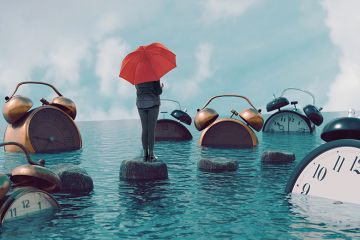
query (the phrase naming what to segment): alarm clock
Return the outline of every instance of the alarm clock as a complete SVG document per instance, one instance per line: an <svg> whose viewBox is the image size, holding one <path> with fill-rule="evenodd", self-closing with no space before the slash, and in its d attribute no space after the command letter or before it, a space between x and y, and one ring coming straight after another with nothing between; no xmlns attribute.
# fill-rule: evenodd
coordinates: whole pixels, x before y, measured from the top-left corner
<svg viewBox="0 0 360 240"><path fill-rule="evenodd" d="M230 94L225 94L212 97L208 101L202 108L197 110L197 113L194 119L194 124L198 131L203 131L200 138L200 145L203 146L217 148L253 148L259 143L256 135L252 129L259 131L262 129L263 123L263 119L261 114L261 110L257 110L248 98L240 95ZM246 109L239 113L235 110L231 110L231 116L228 118L217 119L219 115L215 110L207 107L212 100L222 97L237 97L245 100L252 107ZM238 115L239 119L233 118Z"/></svg>
<svg viewBox="0 0 360 240"><path fill-rule="evenodd" d="M320 111L323 109L315 107L315 98L313 94L307 91L301 89L295 88L286 88L282 93L280 97L274 99L268 103L266 107L268 112L279 110L270 116L264 123L263 132L272 132L303 133L311 133L315 130L315 125L320 126L323 121L323 117ZM294 105L294 109L280 109L290 104L288 99L283 96L287 90L295 90L309 94L313 99L313 104L311 105L309 104L304 107L302 111L296 107L297 101L292 101L291 104Z"/></svg>
<svg viewBox="0 0 360 240"><path fill-rule="evenodd" d="M341 139L337 140L331 141L320 146L309 153L294 170L287 184L285 191L289 193L315 196L322 197L339 201L360 204L360 193L357 188L360 176L360 141L352 139Z"/></svg>
<svg viewBox="0 0 360 240"><path fill-rule="evenodd" d="M3 115L8 124L4 136L4 142L17 142L25 146L28 151L34 153L49 153L76 150L82 148L82 140L79 130L74 121L76 114L76 108L73 101L62 96L58 90L50 84L41 82L20 82L17 86L13 94L9 97L4 98L6 101L3 108ZM31 110L32 102L29 98L15 94L18 88L24 84L42 84L50 87L59 95L50 102L41 98L42 105ZM5 151L16 152L21 150L16 146L5 146Z"/></svg>
<svg viewBox="0 0 360 240"><path fill-rule="evenodd" d="M192 136L190 132L183 124L191 125L192 120L190 116L186 112L186 108L184 111L182 110L179 102L174 100L168 99L161 99L161 101L167 101L177 103L179 108L172 111L170 115L178 121L171 119L165 118L157 120L155 131L155 141L187 141L192 139ZM160 112L165 115L167 111Z"/></svg>
<svg viewBox="0 0 360 240"><path fill-rule="evenodd" d="M14 189L0 201L0 220L1 224L3 224L15 220L21 219L25 217L29 217L35 214L43 213L51 211L59 211L60 207L57 201L48 193L39 189L31 187L22 187Z"/></svg>

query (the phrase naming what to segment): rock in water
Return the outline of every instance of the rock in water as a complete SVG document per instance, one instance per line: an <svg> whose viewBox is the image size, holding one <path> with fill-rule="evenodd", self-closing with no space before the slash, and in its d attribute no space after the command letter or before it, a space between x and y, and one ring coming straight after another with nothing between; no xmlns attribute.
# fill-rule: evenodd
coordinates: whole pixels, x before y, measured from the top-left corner
<svg viewBox="0 0 360 240"><path fill-rule="evenodd" d="M167 165L161 161L149 162L145 162L141 159L134 159L132 160L126 160L122 161L120 168L120 180L163 180L168 178L168 174Z"/></svg>
<svg viewBox="0 0 360 240"><path fill-rule="evenodd" d="M215 158L201 159L198 163L198 168L203 171L210 172L225 172L236 171L238 167L238 165L237 161L229 159L222 157L218 157L220 158Z"/></svg>
<svg viewBox="0 0 360 240"><path fill-rule="evenodd" d="M92 191L93 189L93 181L92 179L85 170L77 166L70 164L61 164L56 166L51 170L58 174L61 180L62 185L61 188L61 192L70 193L88 193Z"/></svg>
<svg viewBox="0 0 360 240"><path fill-rule="evenodd" d="M261 159L263 163L272 163L277 164L293 162L295 159L295 154L291 152L282 151L270 150L271 151L267 151L263 152Z"/></svg>

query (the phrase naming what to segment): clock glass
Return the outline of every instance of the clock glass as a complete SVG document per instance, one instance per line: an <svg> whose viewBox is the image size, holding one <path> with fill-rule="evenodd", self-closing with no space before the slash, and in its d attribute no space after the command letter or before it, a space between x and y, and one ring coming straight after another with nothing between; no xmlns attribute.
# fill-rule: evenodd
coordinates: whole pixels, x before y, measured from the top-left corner
<svg viewBox="0 0 360 240"><path fill-rule="evenodd" d="M264 132L291 132L306 133L310 133L312 129L308 119L304 116L303 116L296 112L292 111L280 111L269 117L264 126Z"/></svg>
<svg viewBox="0 0 360 240"><path fill-rule="evenodd" d="M59 206L55 199L47 193L43 191L37 189L31 188L19 188L14 190L4 203L1 210L2 218L3 223L7 221L14 220L33 215L34 214L43 212L48 211L58 210Z"/></svg>
<svg viewBox="0 0 360 240"><path fill-rule="evenodd" d="M29 138L33 147L36 152L54 152L74 150L81 148L81 139L79 131L72 119L65 113L60 110L53 107L45 106L47 107L43 107L34 113L30 122L29 127Z"/></svg>
<svg viewBox="0 0 360 240"><path fill-rule="evenodd" d="M360 193L357 188L360 176L360 141L346 139L348 140L339 140L327 143L321 146L308 154L297 168L292 178L289 182L287 188L287 192L323 197L340 201L349 202L360 204Z"/></svg>

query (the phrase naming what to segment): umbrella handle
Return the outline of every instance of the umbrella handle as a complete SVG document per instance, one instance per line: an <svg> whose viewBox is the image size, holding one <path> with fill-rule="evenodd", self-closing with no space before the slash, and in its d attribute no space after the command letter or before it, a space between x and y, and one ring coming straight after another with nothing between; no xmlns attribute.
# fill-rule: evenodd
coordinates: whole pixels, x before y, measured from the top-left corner
<svg viewBox="0 0 360 240"><path fill-rule="evenodd" d="M218 95L213 97L208 100L208 102L201 108L203 109L213 100L216 98L223 97L237 97L245 99L255 110L256 108L247 97L239 95L233 94L225 94L223 95Z"/></svg>
<svg viewBox="0 0 360 240"><path fill-rule="evenodd" d="M8 101L12 98L20 86L24 84L38 84L45 85L50 87L60 96L62 96L62 94L52 85L48 83L33 81L24 81L26 82L21 82L16 86L15 90L10 97L5 97L5 100Z"/></svg>
<svg viewBox="0 0 360 240"><path fill-rule="evenodd" d="M15 145L19 147L24 153L29 164L34 165L44 166L45 165L45 161L42 159L39 160L39 163L34 162L30 157L29 153L25 147L21 144L16 142L3 142L5 143L0 143L0 148L1 146L10 145Z"/></svg>
<svg viewBox="0 0 360 240"><path fill-rule="evenodd" d="M179 108L180 111L181 109L181 107L179 102L175 100L169 99L159 99L162 101L168 101L173 102L178 104Z"/></svg>
<svg viewBox="0 0 360 240"><path fill-rule="evenodd" d="M283 97L286 91L290 90L294 90L302 92L307 94L311 96L313 100L313 104L315 107L315 96L310 92L302 89L296 88L287 88L283 90L281 94L281 97Z"/></svg>

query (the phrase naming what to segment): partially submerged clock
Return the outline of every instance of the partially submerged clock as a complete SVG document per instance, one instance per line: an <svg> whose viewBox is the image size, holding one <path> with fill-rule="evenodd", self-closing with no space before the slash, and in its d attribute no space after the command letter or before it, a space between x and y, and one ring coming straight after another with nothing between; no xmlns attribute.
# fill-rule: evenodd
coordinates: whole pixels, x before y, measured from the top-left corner
<svg viewBox="0 0 360 240"><path fill-rule="evenodd" d="M281 132L296 133L294 132L303 133L311 133L315 130L315 125L320 126L323 121L323 117L321 113L321 108L318 109L315 105L315 98L313 94L307 91L301 89L295 88L287 88L282 92L280 97L274 99L268 103L266 107L268 112L271 112L275 110L279 110L273 114L266 120L263 128L263 132ZM289 90L294 90L302 92L307 94L311 96L314 102L303 107L302 111L296 107L297 101L292 101L291 103L295 107L292 109L280 109L290 104L288 99L284 97L285 92Z"/></svg>
<svg viewBox="0 0 360 240"><path fill-rule="evenodd" d="M48 192L54 192L60 189L61 182L59 177L50 170L44 167L45 161L40 159L38 163L31 160L29 153L23 145L15 142L7 142L3 143L0 143L0 146L5 146L14 145L23 151L29 164L19 166L12 170L9 178L3 177L7 175L0 174L0 221L2 225L5 222L22 219L25 217L29 217L41 213L57 210L59 209L59 205L55 199Z"/></svg>
<svg viewBox="0 0 360 240"><path fill-rule="evenodd" d="M359 181L360 173L360 119L353 117L345 117L336 119L328 123L323 129L321 137L326 143L315 149L306 156L295 169L287 185L286 190L287 193L295 193L323 197L335 200L360 204L360 193L356 188Z"/></svg>
<svg viewBox="0 0 360 240"><path fill-rule="evenodd" d="M186 112L182 110L179 102L174 100L168 99L161 99L161 101L166 101L173 102L177 104L179 108L172 111L170 115L178 121L171 119L166 118L160 119L157 122L155 132L155 141L187 141L192 139L192 136L190 132L183 124L191 125L192 120L190 116ZM166 114L168 112L161 112L162 114Z"/></svg>
<svg viewBox="0 0 360 240"><path fill-rule="evenodd" d="M231 94L227 94L225 95L220 95L210 98L206 104L200 109L198 109L194 121L195 126L199 131L203 131L200 138L200 145L215 148L253 148L259 143L256 135L253 130L260 131L263 125L263 119L260 113L247 97ZM217 119L219 115L215 110L207 107L212 100L222 97L237 97L246 101L251 107L246 109L239 113L235 110L231 110L231 116L228 118ZM240 119L232 118L237 115Z"/></svg>
<svg viewBox="0 0 360 240"><path fill-rule="evenodd" d="M76 150L82 148L82 142L79 130L74 121L76 114L76 107L73 101L65 97L53 86L47 83L39 82L22 82L17 85L15 90L11 96L5 98L6 101L3 108L3 115L8 124L7 128L4 135L4 141L12 141L20 143L25 146L29 152L38 153L49 153ZM19 87L24 84L39 84L51 87L58 95L50 102L41 98L42 105L32 109L32 102L29 98L15 94ZM21 151L17 146L6 146L4 151Z"/></svg>

